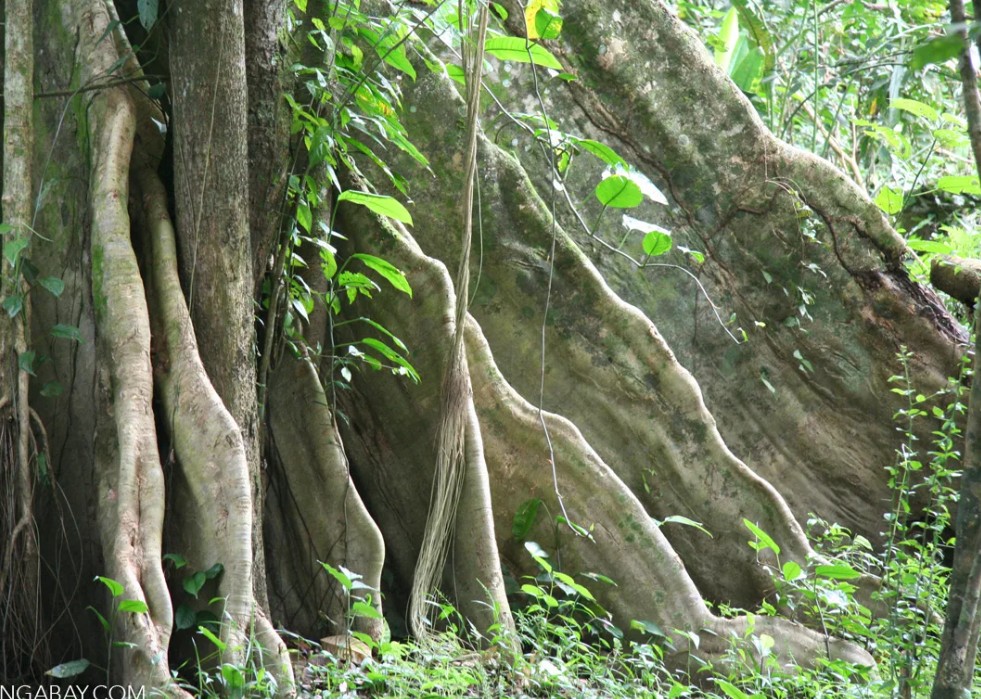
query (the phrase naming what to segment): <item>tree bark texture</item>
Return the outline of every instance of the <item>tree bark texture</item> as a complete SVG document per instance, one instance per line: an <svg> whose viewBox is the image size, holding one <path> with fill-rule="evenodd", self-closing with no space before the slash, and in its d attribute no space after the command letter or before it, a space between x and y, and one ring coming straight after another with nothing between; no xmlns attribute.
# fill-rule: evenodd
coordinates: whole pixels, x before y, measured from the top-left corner
<svg viewBox="0 0 981 699"><path fill-rule="evenodd" d="M472 255L473 296L469 317L455 321L460 302L449 273L462 253L454 222L464 175L463 104L451 80L426 73L404 89L409 136L431 160L431 173L401 166L412 185L414 227L393 226L358 207L343 205L335 222L350 251L378 254L406 272L414 298L386 290L345 310L348 321L367 315L407 341L422 382L362 370L335 396L330 356L362 338L363 326L319 314L294 352L273 335L261 360L268 367L258 404L254 312L271 252L280 244L285 178L292 158L279 82L276 2L172 2L167 12L175 178L160 179L161 107L148 100L125 38L101 1L40 0L33 16L38 64L33 177L22 175L40 195L31 255L41 274L65 281L60 298L32 288L31 343L51 361L39 366L29 396L50 448L52 485L35 494L39 510L41 558L80 585L42 578L43 619L65 660L97 654L101 631L85 608L112 609L91 577L110 576L149 611L118 616L117 638L135 644L110 659L116 676L174 693L166 651L180 654L172 626L184 572L164 569L163 553L181 554L197 572L220 563L225 573L206 591L223 599L228 661L266 663L288 695L294 688L279 625L313 636L350 632L345 599L319 562L359 572L393 625L406 609L431 497L442 378L455 329L465 330L469 393L462 404L464 486L440 590L479 631L513 629L505 581L536 572L511 523L524 502L540 497L544 511L528 534L570 573L604 572L620 584L592 590L621 627L636 618L657 623L672 637L679 666L688 658L687 632L701 635L701 656L717 660L754 630L776 638L782 661L816 665L824 654L869 664L866 651L782 619L717 618L705 600L752 606L771 595L773 557L752 551L743 518L765 529L803 567L817 561L798 523L811 511L875 536L887 497L885 466L897 446L886 379L901 343L917 347L913 382L926 394L954 373L963 336L933 296L908 280L900 265L905 248L872 203L835 169L776 140L710 60L698 40L658 2L566 0L564 39L552 47L580 77L568 89L548 84L544 95L585 135L602 134L669 194L670 205L639 214L673 227L676 241L705 252L706 263L691 268L713 301L748 331L749 342L734 344L691 279L670 267L635 269L607 250L554 198L550 175L526 152L508 153L482 134L477 142L481 218ZM700 521L714 536L675 524L658 525L672 514ZM594 532L592 540L555 523L558 514ZM78 328L77 343L50 335L58 323ZM353 628L381 638L382 624L360 618Z"/></svg>

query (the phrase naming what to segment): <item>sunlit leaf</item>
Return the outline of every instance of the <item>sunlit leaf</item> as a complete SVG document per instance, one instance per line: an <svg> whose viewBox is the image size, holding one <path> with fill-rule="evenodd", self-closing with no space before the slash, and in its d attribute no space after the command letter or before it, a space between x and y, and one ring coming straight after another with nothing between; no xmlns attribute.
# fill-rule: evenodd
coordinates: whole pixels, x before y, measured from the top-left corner
<svg viewBox="0 0 981 699"><path fill-rule="evenodd" d="M557 70L562 70L562 65L554 55L542 46L518 37L502 36L496 36L487 39L485 43L485 52L501 60L535 64L540 66Z"/></svg>
<svg viewBox="0 0 981 699"><path fill-rule="evenodd" d="M384 195L379 195L367 192L347 190L338 195L337 199L338 203L346 201L363 206L378 214L390 217L412 226L412 218L408 211L402 204L392 197Z"/></svg>
<svg viewBox="0 0 981 699"><path fill-rule="evenodd" d="M631 179L624 175L611 175L600 182L595 189L595 195L602 205L614 208L630 208L638 206L643 200L643 194L639 186Z"/></svg>

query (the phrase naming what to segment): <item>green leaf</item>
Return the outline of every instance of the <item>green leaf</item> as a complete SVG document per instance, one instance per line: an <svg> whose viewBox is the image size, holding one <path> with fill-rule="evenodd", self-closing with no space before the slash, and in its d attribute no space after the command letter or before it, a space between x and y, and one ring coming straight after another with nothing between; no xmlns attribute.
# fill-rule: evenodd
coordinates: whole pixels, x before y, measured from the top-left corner
<svg viewBox="0 0 981 699"><path fill-rule="evenodd" d="M547 40L553 40L558 38L561 32L563 25L562 17L547 8L543 7L535 14L535 28L539 39Z"/></svg>
<svg viewBox="0 0 981 699"><path fill-rule="evenodd" d="M221 665L221 674L225 684L229 689L238 691L232 693L232 696L241 696L241 690L245 689L246 680L242 669L235 665L228 663Z"/></svg>
<svg viewBox="0 0 981 699"><path fill-rule="evenodd" d="M465 74L462 68L457 65L448 63L445 67L447 75L456 82L461 85L465 85L466 81Z"/></svg>
<svg viewBox="0 0 981 699"><path fill-rule="evenodd" d="M731 71L730 76L734 83L744 92L751 92L756 82L762 75L764 63L764 53L760 48L754 47L743 54L733 66Z"/></svg>
<svg viewBox="0 0 981 699"><path fill-rule="evenodd" d="M666 638L666 635L659 625L653 622L644 620L637 620L635 619L630 621L630 628L645 634L659 637Z"/></svg>
<svg viewBox="0 0 981 699"><path fill-rule="evenodd" d="M3 242L3 256L12 267L15 267L21 252L29 246L29 238L25 237L18 237Z"/></svg>
<svg viewBox="0 0 981 699"><path fill-rule="evenodd" d="M604 143L590 139L584 139L572 138L573 142L579 147L593 155L609 165L614 166L626 166L626 160Z"/></svg>
<svg viewBox="0 0 981 699"><path fill-rule="evenodd" d="M374 606L362 601L355 601L351 606L351 614L355 617L361 617L375 619L383 619L382 615Z"/></svg>
<svg viewBox="0 0 981 699"><path fill-rule="evenodd" d="M720 42L720 47L715 50L714 58L717 66L729 74L735 51L739 38L739 23L738 12L736 8L731 8L724 16L719 36Z"/></svg>
<svg viewBox="0 0 981 699"><path fill-rule="evenodd" d="M801 575L803 571L800 565L793 561L787 561L782 568L782 574L784 579L791 582L798 579Z"/></svg>
<svg viewBox="0 0 981 699"><path fill-rule="evenodd" d="M772 550L776 555L780 555L780 548L770 536L755 524L743 517L743 525L759 540L755 542L750 542L750 546L754 548L754 550L759 551L768 548Z"/></svg>
<svg viewBox="0 0 981 699"><path fill-rule="evenodd" d="M672 246L672 240L671 235L657 231L652 231L645 234L642 242L642 246L645 254L649 256L657 256L662 255L670 250Z"/></svg>
<svg viewBox="0 0 981 699"><path fill-rule="evenodd" d="M220 575L224 570L224 566L220 563L216 563L204 572L206 579L210 580L214 579Z"/></svg>
<svg viewBox="0 0 981 699"><path fill-rule="evenodd" d="M40 391L40 395L44 397L57 397L63 393L64 389L61 383L57 381L51 381L44 384Z"/></svg>
<svg viewBox="0 0 981 699"><path fill-rule="evenodd" d="M356 253L350 256L353 259L357 259L384 278L387 281L396 289L412 297L412 289L403 272L386 260L372 255L361 253Z"/></svg>
<svg viewBox="0 0 981 699"><path fill-rule="evenodd" d="M204 572L199 571L183 579L182 587L189 594L196 598L206 582L207 578Z"/></svg>
<svg viewBox="0 0 981 699"><path fill-rule="evenodd" d="M176 608L174 622L177 629L182 630L193 628L197 620L197 614L189 605L182 603Z"/></svg>
<svg viewBox="0 0 981 699"><path fill-rule="evenodd" d="M515 539L520 541L525 539L530 532L535 523L540 507L543 503L543 500L539 498L534 498L526 501L519 505L512 521L512 534Z"/></svg>
<svg viewBox="0 0 981 699"><path fill-rule="evenodd" d="M179 554L173 553L163 554L162 559L165 561L171 561L174 565L175 569L180 569L186 566L188 562L184 557Z"/></svg>
<svg viewBox="0 0 981 699"><path fill-rule="evenodd" d="M311 232L312 224L312 213L310 207L306 203L302 203L297 206L296 215L297 222L307 233Z"/></svg>
<svg viewBox="0 0 981 699"><path fill-rule="evenodd" d="M138 13L140 22L144 28L148 31L152 28L158 17L158 0L138 0L137 5Z"/></svg>
<svg viewBox="0 0 981 699"><path fill-rule="evenodd" d="M861 577L861 573L853 568L849 565L842 563L835 563L837 564L820 565L815 568L815 574L818 576L836 580L847 580Z"/></svg>
<svg viewBox="0 0 981 699"><path fill-rule="evenodd" d="M904 98L895 98L890 101L890 107L896 109L902 110L924 118L932 122L936 122L940 121L940 114L932 107L920 101Z"/></svg>
<svg viewBox="0 0 981 699"><path fill-rule="evenodd" d="M704 533L712 539L712 535L701 523L686 517L679 515L670 515L661 521L661 525L669 523L676 523L692 527Z"/></svg>
<svg viewBox="0 0 981 699"><path fill-rule="evenodd" d="M14 294L5 298L2 303L3 308L11 318L16 317L23 309L23 296L20 294Z"/></svg>
<svg viewBox="0 0 981 699"><path fill-rule="evenodd" d="M924 240L917 238L911 238L907 241L907 245L914 250L931 254L950 254L954 252L953 246L946 242L933 240Z"/></svg>
<svg viewBox="0 0 981 699"><path fill-rule="evenodd" d="M336 580L338 581L345 590L349 592L353 587L354 578L349 573L343 566L336 568L325 562L321 562L322 567Z"/></svg>
<svg viewBox="0 0 981 699"><path fill-rule="evenodd" d="M64 290L64 283L60 278L54 277L45 277L38 280L38 283L52 294L56 298L61 296Z"/></svg>
<svg viewBox="0 0 981 699"><path fill-rule="evenodd" d="M198 626L198 633L202 634L213 643L218 650L223 652L228 646L217 636L210 630L203 626Z"/></svg>
<svg viewBox="0 0 981 699"><path fill-rule="evenodd" d="M485 43L485 52L501 60L525 63L532 63L536 65L561 71L563 69L561 64L554 55L542 46L518 37L504 36L496 36L487 39Z"/></svg>
<svg viewBox="0 0 981 699"><path fill-rule="evenodd" d="M147 605L144 601L136 599L128 599L120 602L117 610L121 612L137 614L148 613L149 609Z"/></svg>
<svg viewBox="0 0 981 699"><path fill-rule="evenodd" d="M36 353L32 350L28 350L19 355L18 363L20 370L32 376L36 376L34 370L34 366L36 358Z"/></svg>
<svg viewBox="0 0 981 699"><path fill-rule="evenodd" d="M904 199L902 191L885 185L879 192L875 199L876 205L886 213L892 215L899 213L902 210Z"/></svg>
<svg viewBox="0 0 981 699"><path fill-rule="evenodd" d="M412 226L412 218L408 211L402 204L391 196L373 194L368 192L348 190L340 194L337 198L338 203L346 201L366 207L378 214L390 217Z"/></svg>
<svg viewBox="0 0 981 699"><path fill-rule="evenodd" d="M96 576L95 580L101 582L109 591L112 597L115 598L123 594L124 588L122 584L110 578L101 576Z"/></svg>
<svg viewBox="0 0 981 699"><path fill-rule="evenodd" d="M632 208L638 206L643 200L643 194L639 186L630 178L621 174L606 177L598 184L595 190L596 198L605 206L615 208Z"/></svg>
<svg viewBox="0 0 981 699"><path fill-rule="evenodd" d="M981 184L977 175L972 175L954 176L950 175L941 177L937 180L937 188L944 191L954 194L960 194L981 195Z"/></svg>
<svg viewBox="0 0 981 699"><path fill-rule="evenodd" d="M714 681L718 687L722 690L724 694L732 699L750 699L749 695L744 692L734 685L726 680L717 677Z"/></svg>
<svg viewBox="0 0 981 699"><path fill-rule="evenodd" d="M60 664L45 672L46 675L61 679L65 679L75 677L83 673L89 667L91 663L87 660L83 658Z"/></svg>
<svg viewBox="0 0 981 699"><path fill-rule="evenodd" d="M53 337L72 340L78 342L82 341L80 330L75 326L64 324L57 324L51 328L50 333Z"/></svg>
<svg viewBox="0 0 981 699"><path fill-rule="evenodd" d="M362 344L366 345L379 353L390 362L401 368L403 374L409 376L414 382L418 383L420 378L413 365L383 342L374 338L366 337L361 340Z"/></svg>
<svg viewBox="0 0 981 699"><path fill-rule="evenodd" d="M943 63L951 59L958 57L965 47L962 38L956 35L949 35L932 39L914 49L909 65L915 70L925 67L926 65Z"/></svg>

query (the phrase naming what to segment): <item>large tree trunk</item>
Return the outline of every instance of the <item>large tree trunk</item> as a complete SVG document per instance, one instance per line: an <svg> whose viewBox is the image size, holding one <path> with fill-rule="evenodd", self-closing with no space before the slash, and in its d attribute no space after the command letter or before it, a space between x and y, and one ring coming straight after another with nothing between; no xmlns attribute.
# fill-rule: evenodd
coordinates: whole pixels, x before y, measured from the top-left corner
<svg viewBox="0 0 981 699"><path fill-rule="evenodd" d="M16 440L46 428L52 481L36 498L42 517L65 524L40 528L39 555L60 575L41 580L44 621L66 660L83 655L106 665L104 637L85 607L112 610L91 577L113 577L147 612L117 614L113 640L125 641L108 667L116 678L173 692L170 661L182 660L172 609L187 602L180 570L165 574L164 553L180 554L195 573L221 563L224 573L204 595L223 598L224 661L268 666L286 695L294 688L279 625L313 637L351 631L347 597L323 571L320 561L360 573L391 622L404 615L423 538L436 463L441 384L456 331L466 334L461 416L463 486L441 590L478 630L512 627L504 579L534 572L510 521L525 501L539 497L551 512L594 532L592 541L542 516L529 533L572 573L599 572L617 579L619 587L594 590L622 628L636 618L656 623L674 638L678 664L686 662L688 633L702 634L701 656L721 661L731 636L745 640L749 620L714 617L706 599L753 606L771 594L771 557L748 548L744 517L762 527L802 566L815 563L799 521L811 511L874 536L887 495L884 470L897 445L887 397L892 358L903 343L916 344L913 383L926 394L954 372L962 335L930 293L908 281L900 264L905 248L873 205L833 167L777 142L699 44L660 2L566 0L564 42L554 47L581 79L548 95L586 135L602 131L670 195L666 217L678 240L707 253L695 274L713 301L749 331L749 342L734 345L695 286L668 267L636 271L555 206L551 177L538 162L506 153L482 134L477 140L481 222L471 270L475 291L468 318L449 274L461 257L458 206L464 179L463 103L449 78L426 73L405 90L409 135L431 160L432 175L402 165L412 184L414 227L392 227L361 208L342 206L335 223L352 251L377 253L406 272L414 297L384 293L345 312L372 317L408 342L421 384L381 372L356 373L349 393L333 394L330 352L359 336L321 311L305 330L311 346L284 350L278 338L283 285L273 268L262 356L257 358L254 313L271 254L281 249L288 163L304 161L303 144L289 144L276 33L278 2L171 2L167 16L174 177L167 176L160 106L148 99L126 38L102 0L38 0L33 17L37 48L33 192L40 192L31 257L40 274L64 280L60 298L32 287L31 343L49 361L38 367L30 398L38 419L19 414ZM776 639L782 660L814 665L825 653L868 664L866 652L780 618L755 623ZM16 383L9 349L4 349L0 409ZM672 514L699 520L713 534L659 522ZM57 323L78 327L78 343L51 336ZM382 624L362 617L352 627L380 638ZM17 330L0 325L0 349L17 344ZM4 191L31 178L5 169ZM23 668L5 644L3 668ZM119 2L132 23L136 4Z"/></svg>

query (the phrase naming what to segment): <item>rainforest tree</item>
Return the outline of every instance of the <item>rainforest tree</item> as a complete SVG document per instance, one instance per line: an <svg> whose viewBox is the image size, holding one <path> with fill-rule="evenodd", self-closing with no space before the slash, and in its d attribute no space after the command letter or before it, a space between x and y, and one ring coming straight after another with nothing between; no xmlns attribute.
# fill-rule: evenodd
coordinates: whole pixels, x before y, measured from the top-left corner
<svg viewBox="0 0 981 699"><path fill-rule="evenodd" d="M569 574L603 573L618 584L588 584L620 629L659 629L671 641L672 661L719 660L752 632L771 635L781 662L808 665L828 657L871 663L861 646L811 629L814 619L715 615L708 601L753 608L774 597L774 571L827 565L810 547L802 525L812 513L878 542L891 497L886 470L900 444L892 419L902 399L890 390L897 352L909 345L909 383L929 395L957 374L966 335L934 293L911 279L903 263L910 250L860 185L825 160L778 140L695 35L662 1L565 0L560 28L531 19L542 39L529 51L525 8L505 1L487 45L484 109L466 112L479 52L457 69L456 47L475 47L470 21L423 2L396 25L387 4L246 0L223 3L78 0L5 0L0 469L4 500L0 590L4 678L28 678L83 655L124 681L168 689L198 627L212 628L224 662L267 669L285 695L294 686L284 630L313 638L350 631L350 590L320 564L358 573L356 629L377 638L411 606L411 632L424 637L433 626L428 600L445 595L480 632L511 625L507 581L536 571L524 544L532 540ZM469 286L459 286L465 214L472 201L475 236L469 251ZM522 94L500 92L511 69L499 57L523 60ZM438 462L457 464L453 488L433 487ZM612 214L646 198L641 219ZM878 582L862 575L858 596L868 602ZM476 157L475 198L468 197L470 152ZM459 439L437 439L446 419ZM419 585L420 559L436 571ZM438 17L450 40L432 36ZM449 516L429 517L444 498ZM926 443L933 425L916 427Z"/></svg>

